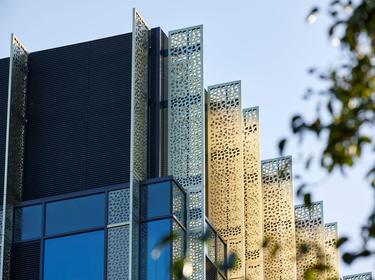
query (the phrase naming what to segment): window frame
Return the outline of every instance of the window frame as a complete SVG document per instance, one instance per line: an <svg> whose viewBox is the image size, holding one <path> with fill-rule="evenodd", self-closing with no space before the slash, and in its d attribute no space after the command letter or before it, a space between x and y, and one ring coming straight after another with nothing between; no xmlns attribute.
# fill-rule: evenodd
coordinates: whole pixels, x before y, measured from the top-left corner
<svg viewBox="0 0 375 280"><path fill-rule="evenodd" d="M213 231L214 235L215 251L215 260L211 260L207 252L204 257L209 260L213 265L216 269L216 273L221 275L224 279L228 279L227 278L228 273L227 270L223 271L217 266L218 256L218 245L220 241L224 246L224 261L225 261L224 265L225 267L228 261L227 248L227 243L221 236L217 231L209 219L206 216L205 220L206 226L205 226L207 231L207 227L210 227Z"/></svg>
<svg viewBox="0 0 375 280"><path fill-rule="evenodd" d="M187 195L185 190L174 180L172 176L165 176L167 177L156 178L147 180L141 183L139 187L146 187L149 185L156 184L164 182L169 182L170 187L169 192L170 205L169 214L165 215L157 216L150 218L144 217L140 215L139 227L146 223L151 222L168 219L171 220L170 227L170 232L173 233L173 222L177 223L183 231L184 245L184 255L187 251L187 232L186 225L182 224L177 217L173 214L173 183L177 186L183 194L185 199L185 203L184 218L186 224L187 222ZM139 275L141 275L141 260L142 256L141 251L138 256L139 266L138 271ZM171 262L173 262L173 243L170 247ZM138 240L142 241L141 230L139 230L138 236ZM173 279L173 275L171 275L171 279ZM140 196L140 202L142 199ZM140 203L140 209L142 206ZM140 191L141 196L142 191Z"/></svg>
<svg viewBox="0 0 375 280"><path fill-rule="evenodd" d="M19 208L38 205L41 205L42 212L41 223L41 237L26 240L16 241L13 237L12 243L16 244L20 244L34 242L39 242L40 248L39 278L39 280L44 280L44 263L45 253L44 246L45 240L73 235L81 233L85 233L103 230L104 234L104 264L103 262L104 269L104 279L107 279L107 264L108 242L108 229L110 228L108 225L108 214L109 192L129 188L129 183L123 183L105 187L95 188L77 192L42 198L20 202L15 204L13 211L13 221L15 217L15 210ZM97 194L104 194L105 207L104 208L104 222L103 226L88 228L50 235L45 235L46 209L46 204L48 203L89 196ZM14 237L14 229L11 236Z"/></svg>
<svg viewBox="0 0 375 280"><path fill-rule="evenodd" d="M23 243L36 241L40 240L43 235L43 226L44 218L43 220L44 212L44 207L43 203L32 203L32 204L20 207L16 206L13 208L13 212L12 216L14 224L16 221L16 210L19 209L36 206L40 205L41 209L41 222L40 237L35 238L31 238L22 240L14 241L16 240L15 235L15 226L13 226L12 237L12 243L18 244Z"/></svg>
<svg viewBox="0 0 375 280"><path fill-rule="evenodd" d="M88 194L64 199L60 199L51 201L47 201L43 203L44 208L42 208L42 214L44 217L44 227L42 232L42 236L44 236L46 240L47 239L56 237L60 237L65 235L65 233L69 233L74 234L82 232L86 232L86 229L100 229L106 226L106 224L108 220L107 213L107 209L108 201L107 196L108 196L107 192L99 192L101 193ZM47 204L55 203L57 202L61 202L73 199L78 199L86 197L94 196L97 195L103 195L104 205L103 204L104 210L103 216L104 214L103 226L88 227L83 229L73 230L61 232L59 233L47 234L47 215L46 217L47 211Z"/></svg>
<svg viewBox="0 0 375 280"><path fill-rule="evenodd" d="M156 178L150 179L140 183L140 189L149 185L161 183L165 182L169 182L170 187L169 192L170 207L169 212L167 215L155 216L151 218L145 217L142 216L142 213L140 213L140 220L139 224L143 223L144 222L151 221L168 218L172 218L173 217L174 219L184 230L186 233L187 213L187 194L185 190L174 180L172 176L164 176L166 177ZM184 196L185 200L184 222L185 224L178 220L178 218L174 215L173 210L173 184L177 186L180 190ZM142 198L140 197L140 202L141 202L142 202ZM142 209L142 204L140 203L140 209L141 207ZM140 192L140 196L141 196L142 192L141 190Z"/></svg>
<svg viewBox="0 0 375 280"><path fill-rule="evenodd" d="M97 227L89 230L75 231L68 234L57 234L53 237L49 236L44 238L40 240L41 244L41 248L40 269L40 274L39 279L44 279L44 269L45 245L45 241L55 239L72 236L76 235L81 234L96 232L102 231L103 233L103 259L104 263L103 272L103 276L104 280L107 278L107 268L106 264L107 256L106 258L107 250L107 232L105 227Z"/></svg>
<svg viewBox="0 0 375 280"><path fill-rule="evenodd" d="M42 198L24 201L16 203L13 210L13 219L14 221L15 209L30 206L41 204L42 208L41 236L42 237L19 241L12 240L12 243L16 244L20 244L32 242L39 242L40 248L39 280L43 280L44 275L44 241L48 239L63 237L76 234L89 232L103 230L105 239L104 244L104 279L107 279L108 273L107 269L108 239L108 230L112 228L128 225L130 225L130 221L117 224L108 225L109 192L130 188L130 183L122 183L113 185L64 194ZM104 226L89 228L45 236L46 210L46 204L49 203L74 198L78 198L97 194L101 194L103 192L105 196L104 221ZM170 185L170 212L169 214L139 221L139 227L142 223L164 219L171 219L172 221L170 230L173 232L173 222L176 222L180 226L184 233L184 252L186 255L187 245L187 235L186 224L182 224L180 220L173 214L173 184L177 186L183 194L185 199L184 219L187 224L187 195L185 190L174 180L173 176L163 176L165 177L153 178L140 182L140 187L146 185L154 184L168 181ZM11 236L14 237L14 229ZM138 236L140 241L140 230Z"/></svg>

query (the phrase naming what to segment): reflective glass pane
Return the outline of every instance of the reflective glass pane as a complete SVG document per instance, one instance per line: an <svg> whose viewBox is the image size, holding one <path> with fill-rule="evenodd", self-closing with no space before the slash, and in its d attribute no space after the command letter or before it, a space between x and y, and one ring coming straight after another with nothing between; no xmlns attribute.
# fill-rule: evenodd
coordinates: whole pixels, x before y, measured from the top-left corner
<svg viewBox="0 0 375 280"><path fill-rule="evenodd" d="M187 225L185 224L186 210L186 202L185 193L173 182L172 181L173 187L173 213L175 216L179 221L181 223L184 225Z"/></svg>
<svg viewBox="0 0 375 280"><path fill-rule="evenodd" d="M85 233L50 239L45 240L44 247L44 280L71 280L75 279L84 280L104 280L104 231L95 231L93 232Z"/></svg>
<svg viewBox="0 0 375 280"><path fill-rule="evenodd" d="M206 280L216 280L217 271L215 266L214 265L210 260L211 259L206 258Z"/></svg>
<svg viewBox="0 0 375 280"><path fill-rule="evenodd" d="M186 237L185 232L179 224L174 220L173 221L173 233L175 236L175 237L173 241L173 247L172 251L173 255L173 262L178 261L176 260L182 259L185 255L185 241Z"/></svg>
<svg viewBox="0 0 375 280"><path fill-rule="evenodd" d="M14 214L15 221L14 228L14 238L16 242L19 241L33 239L41 237L42 221L42 204L32 206L20 208L16 208Z"/></svg>
<svg viewBox="0 0 375 280"><path fill-rule="evenodd" d="M219 267L222 271L221 271L224 275L226 272L227 271L222 270L223 266L224 268L226 264L226 245L223 240L219 237L217 237L217 263Z"/></svg>
<svg viewBox="0 0 375 280"><path fill-rule="evenodd" d="M141 214L143 220L155 217L158 217L171 214L171 181L162 182L143 186L142 185L141 194Z"/></svg>
<svg viewBox="0 0 375 280"><path fill-rule="evenodd" d="M215 263L216 261L216 234L212 227L207 223L206 232L206 243L205 243L207 250L207 255L210 260Z"/></svg>
<svg viewBox="0 0 375 280"><path fill-rule="evenodd" d="M95 227L104 226L105 220L105 194L94 195L76 198L53 202L46 204L46 235L50 235Z"/></svg>
<svg viewBox="0 0 375 280"><path fill-rule="evenodd" d="M171 244L165 244L161 248L160 245L162 240L171 235L171 219L164 219L155 221L143 223L140 228L141 232L141 254L140 258L141 266L141 279L146 280L166 280L171 279L172 251L171 248Z"/></svg>

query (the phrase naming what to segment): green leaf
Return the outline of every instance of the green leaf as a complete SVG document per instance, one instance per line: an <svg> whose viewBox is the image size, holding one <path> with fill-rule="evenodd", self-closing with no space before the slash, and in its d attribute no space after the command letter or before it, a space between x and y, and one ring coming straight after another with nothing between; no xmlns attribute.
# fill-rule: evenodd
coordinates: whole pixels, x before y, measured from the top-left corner
<svg viewBox="0 0 375 280"><path fill-rule="evenodd" d="M341 247L343 244L349 240L347 237L342 237L338 239L335 245L336 247L337 248Z"/></svg>
<svg viewBox="0 0 375 280"><path fill-rule="evenodd" d="M342 257L344 262L347 264L350 264L355 260L356 256L354 254L348 253L344 253Z"/></svg>
<svg viewBox="0 0 375 280"><path fill-rule="evenodd" d="M284 151L287 141L287 140L288 139L284 138L280 140L278 146L280 156L281 155L285 154L284 153Z"/></svg>
<svg viewBox="0 0 375 280"><path fill-rule="evenodd" d="M306 193L305 195L304 193L304 204L309 207L310 205L311 207L312 200L311 195L310 193Z"/></svg>

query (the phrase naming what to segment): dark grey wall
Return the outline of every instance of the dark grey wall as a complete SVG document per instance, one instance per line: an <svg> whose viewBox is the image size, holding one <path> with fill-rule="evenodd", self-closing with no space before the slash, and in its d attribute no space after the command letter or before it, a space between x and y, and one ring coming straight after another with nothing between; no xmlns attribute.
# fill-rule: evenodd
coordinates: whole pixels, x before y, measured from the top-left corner
<svg viewBox="0 0 375 280"><path fill-rule="evenodd" d="M131 33L123 35L32 53L29 58L28 97L27 113L28 119L26 134L25 178L24 200L37 198L115 184L129 181L130 137L131 45ZM0 92L0 107L2 97Z"/></svg>
<svg viewBox="0 0 375 280"><path fill-rule="evenodd" d="M168 89L167 86L168 39L164 32L159 28L153 28L150 33L151 45L149 60L149 99L148 108L149 108L148 123L148 178L154 178L164 175L162 171L164 146L162 144L165 137L163 129L165 128L165 121L162 114L163 113L162 102L167 94Z"/></svg>
<svg viewBox="0 0 375 280"><path fill-rule="evenodd" d="M39 279L40 265L40 241L36 241L34 242L30 242L17 244L13 244L12 249L11 275L11 279L16 280L28 280L35 279L35 280Z"/></svg>

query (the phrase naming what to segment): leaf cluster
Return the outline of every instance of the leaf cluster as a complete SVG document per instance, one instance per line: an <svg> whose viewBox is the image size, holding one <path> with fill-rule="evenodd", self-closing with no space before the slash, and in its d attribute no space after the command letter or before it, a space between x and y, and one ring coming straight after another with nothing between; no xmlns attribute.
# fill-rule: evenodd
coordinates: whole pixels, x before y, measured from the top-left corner
<svg viewBox="0 0 375 280"><path fill-rule="evenodd" d="M315 116L311 119L306 118L303 114L295 114L291 119L290 126L293 135L303 140L306 134L313 135L319 138L323 148L321 153L315 153L315 162L329 174L338 169L344 174L357 164L358 160L363 158L370 159L366 161L369 169L363 173L368 181L371 188L375 191L375 76L375 0L362 0L354 5L352 1L342 0L333 0L326 8L333 22L328 30L328 36L333 40L340 42L340 50L343 56L343 62L330 69L322 71L313 68L308 71L324 84L324 90L309 89L304 97L311 102L316 102L317 108ZM366 257L374 254L367 246L368 242L375 237L375 207L362 228L363 247L356 252L347 252L342 256L345 262L350 263L360 257ZM311 202L311 192L307 191L309 183L304 182L299 186L298 195L304 197L305 204ZM278 146L282 155L291 136L280 140ZM320 7L313 7L307 17L308 20L322 12ZM305 169L310 168L313 157L309 156L305 161ZM317 101L311 101L313 96L317 97Z"/></svg>

